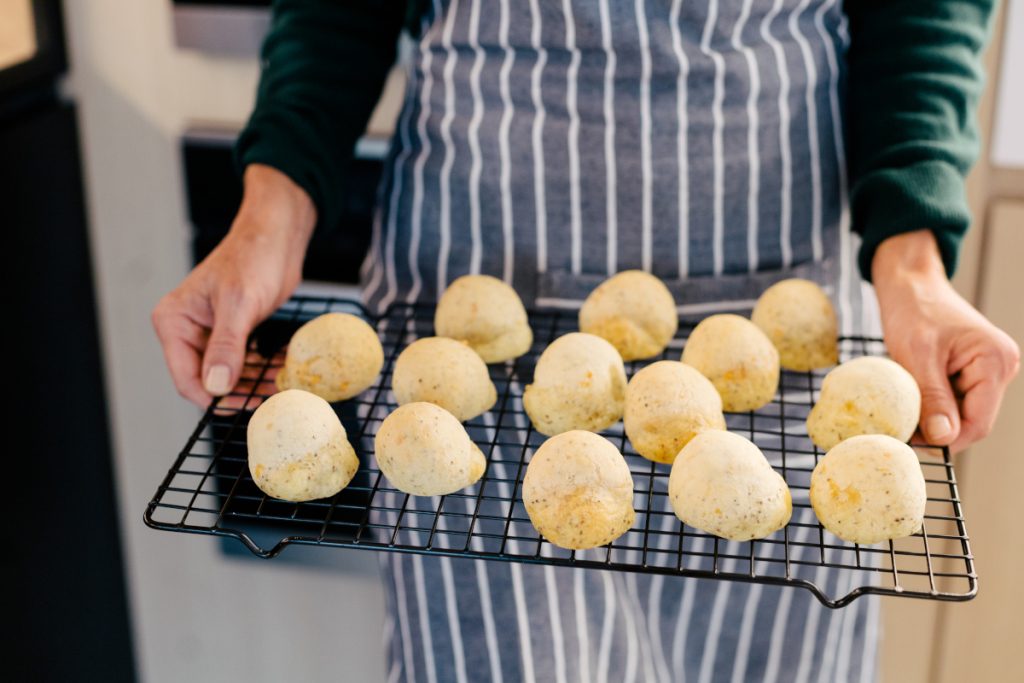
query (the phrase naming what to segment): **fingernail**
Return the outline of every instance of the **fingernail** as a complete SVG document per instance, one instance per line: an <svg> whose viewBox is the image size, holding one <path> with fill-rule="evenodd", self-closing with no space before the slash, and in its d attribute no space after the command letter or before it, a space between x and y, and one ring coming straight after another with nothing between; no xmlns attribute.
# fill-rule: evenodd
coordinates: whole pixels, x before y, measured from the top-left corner
<svg viewBox="0 0 1024 683"><path fill-rule="evenodd" d="M925 429L926 434L930 440L938 440L949 436L952 431L952 424L949 418L945 415L932 415L926 420Z"/></svg>
<svg viewBox="0 0 1024 683"><path fill-rule="evenodd" d="M221 396L228 393L231 388L229 384L230 380L230 370L228 366L224 365L214 365L208 370L205 381L205 387L206 391L215 396Z"/></svg>

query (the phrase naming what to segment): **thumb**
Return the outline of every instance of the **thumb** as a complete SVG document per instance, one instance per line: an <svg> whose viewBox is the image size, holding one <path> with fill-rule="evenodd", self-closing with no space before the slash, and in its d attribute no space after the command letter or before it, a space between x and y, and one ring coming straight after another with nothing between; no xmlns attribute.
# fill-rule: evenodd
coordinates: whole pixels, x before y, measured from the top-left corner
<svg viewBox="0 0 1024 683"><path fill-rule="evenodd" d="M245 297L220 294L215 301L213 307L214 319L212 329L203 355L203 382L205 390L211 395L222 396L230 392L238 382L245 356L246 342L255 322L255 317L252 306L245 303Z"/></svg>
<svg viewBox="0 0 1024 683"><path fill-rule="evenodd" d="M945 372L946 364L937 358L921 358L913 374L919 385L922 399L920 423L921 432L929 444L938 445L949 445L955 441L960 431L959 408L949 379Z"/></svg>

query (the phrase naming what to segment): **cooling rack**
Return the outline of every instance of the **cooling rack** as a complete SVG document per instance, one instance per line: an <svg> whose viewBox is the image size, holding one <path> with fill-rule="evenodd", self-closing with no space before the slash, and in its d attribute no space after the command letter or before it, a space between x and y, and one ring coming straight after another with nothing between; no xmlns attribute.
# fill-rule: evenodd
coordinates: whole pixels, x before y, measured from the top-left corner
<svg viewBox="0 0 1024 683"><path fill-rule="evenodd" d="M515 361L488 366L500 398L492 410L466 423L469 434L487 456L488 467L480 482L457 493L436 497L413 497L395 490L375 466L372 440L382 420L397 406L390 387L393 364L401 350L415 339L433 334L433 305L393 305L382 317L373 317L357 302L332 297L294 297L253 333L241 381L232 394L215 400L202 417L145 510L144 523L156 529L236 538L259 557L273 558L290 545L329 546L741 581L807 588L826 606L838 608L867 593L943 600L968 600L977 593L977 579L952 463L947 448L916 446L927 484L928 498L924 528L914 536L871 546L852 545L834 536L818 524L808 500L810 475L822 453L807 438L805 423L826 371L782 372L776 399L756 412L726 414L728 427L757 443L793 493L793 521L766 539L741 543L725 541L682 524L673 514L666 494L670 467L641 458L627 441L621 423L601 433L622 450L634 478L636 518L633 528L608 546L584 551L561 550L541 538L530 523L522 501L521 487L529 457L546 438L532 429L522 405L522 391L542 350L556 337L577 329L575 312L542 309L529 314L536 341L529 353ZM358 314L376 327L385 351L385 366L376 383L354 399L334 405L362 462L352 483L333 498L293 504L268 497L255 486L247 469L245 436L248 419L261 401L275 391L273 379L283 362L282 349L299 324L328 311ZM881 340L848 336L840 340L841 357L885 354ZM677 335L661 357L676 360L697 320L683 320ZM627 363L627 374L631 374L653 360Z"/></svg>

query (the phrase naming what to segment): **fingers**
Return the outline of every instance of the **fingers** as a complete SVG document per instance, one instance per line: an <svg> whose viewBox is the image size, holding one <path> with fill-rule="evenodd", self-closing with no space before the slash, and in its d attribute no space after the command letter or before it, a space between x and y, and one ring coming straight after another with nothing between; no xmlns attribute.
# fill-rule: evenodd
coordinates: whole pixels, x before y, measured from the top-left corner
<svg viewBox="0 0 1024 683"><path fill-rule="evenodd" d="M241 288L222 287L218 292L213 302L213 326L202 360L202 370L203 386L206 392L215 396L222 396L229 393L239 380L246 351L247 338L257 321L257 308Z"/></svg>
<svg viewBox="0 0 1024 683"><path fill-rule="evenodd" d="M251 349L247 352L241 376L231 393L218 400L214 413L220 415L231 415L241 410L254 410L268 397L277 392L275 380L279 367L283 362L283 354L279 354L281 359L276 358L268 364L267 360L256 351Z"/></svg>
<svg viewBox="0 0 1024 683"><path fill-rule="evenodd" d="M959 436L951 446L952 452L958 452L986 437L992 431L1006 387L1016 373L1016 363L1008 363L1006 358L994 351L974 358L962 370L956 382L957 388L962 395L961 405L962 425Z"/></svg>
<svg viewBox="0 0 1024 683"><path fill-rule="evenodd" d="M203 409L211 402L211 395L205 391L200 380L201 350L205 340L205 329L191 319L170 300L165 298L154 310L152 316L152 323L162 346L164 357L174 384L179 394Z"/></svg>
<svg viewBox="0 0 1024 683"><path fill-rule="evenodd" d="M962 405L962 428L957 439L950 447L952 452L957 453L986 437L992 430L1000 405L1003 392L1003 388L994 380L985 380L977 385L965 395Z"/></svg>
<svg viewBox="0 0 1024 683"><path fill-rule="evenodd" d="M950 381L945 372L947 366L946 359L937 357L933 354L923 354L907 366L920 387L922 401L921 408L920 429L927 443L934 445L950 445L957 439L961 428L960 411Z"/></svg>

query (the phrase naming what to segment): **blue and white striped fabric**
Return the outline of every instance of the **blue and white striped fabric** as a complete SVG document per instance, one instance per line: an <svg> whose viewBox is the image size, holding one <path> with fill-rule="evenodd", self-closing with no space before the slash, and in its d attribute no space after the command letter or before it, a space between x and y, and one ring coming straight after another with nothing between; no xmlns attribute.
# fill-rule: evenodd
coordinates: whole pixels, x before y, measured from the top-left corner
<svg viewBox="0 0 1024 683"><path fill-rule="evenodd" d="M842 113L845 23L838 0L630 0L520 0L436 0L426 15L401 117L383 180L373 243L363 273L367 305L379 312L395 301L434 301L450 280L467 273L490 273L513 285L528 306L577 307L590 290L609 275L631 267L651 271L668 283L683 314L750 309L758 293L777 279L796 276L817 279L835 296L844 333L878 331L876 303L854 267L855 240L847 225ZM808 592L764 586L440 558L384 554L383 563L388 599L386 633L390 681L825 681L874 680L878 629L878 599L861 599L839 612L824 609ZM848 579L812 568L813 579L842 594Z"/></svg>

